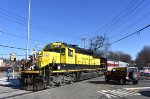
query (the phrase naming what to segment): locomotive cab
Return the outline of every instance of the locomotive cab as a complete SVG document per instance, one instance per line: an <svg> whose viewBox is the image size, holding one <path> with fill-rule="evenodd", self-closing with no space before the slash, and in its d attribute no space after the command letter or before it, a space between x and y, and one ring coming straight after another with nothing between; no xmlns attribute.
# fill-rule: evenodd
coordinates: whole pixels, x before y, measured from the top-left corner
<svg viewBox="0 0 150 99"><path fill-rule="evenodd" d="M71 48L70 48L66 46L62 43L53 43L49 44L45 47L41 53L39 53L39 61L37 63L40 68L43 68L48 65L49 66L50 66L54 69L52 70L56 70L65 69L66 63L69 64L75 64L75 49Z"/></svg>

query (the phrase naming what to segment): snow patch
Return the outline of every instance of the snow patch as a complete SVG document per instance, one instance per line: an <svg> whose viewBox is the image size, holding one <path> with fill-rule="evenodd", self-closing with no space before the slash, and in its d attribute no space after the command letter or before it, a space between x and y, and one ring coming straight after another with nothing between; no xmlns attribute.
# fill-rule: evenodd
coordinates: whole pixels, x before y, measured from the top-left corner
<svg viewBox="0 0 150 99"><path fill-rule="evenodd" d="M0 80L0 85L5 86L16 86L14 87L20 86L20 83L18 79L16 78L12 79L11 78L9 82L7 81L7 77L1 77Z"/></svg>

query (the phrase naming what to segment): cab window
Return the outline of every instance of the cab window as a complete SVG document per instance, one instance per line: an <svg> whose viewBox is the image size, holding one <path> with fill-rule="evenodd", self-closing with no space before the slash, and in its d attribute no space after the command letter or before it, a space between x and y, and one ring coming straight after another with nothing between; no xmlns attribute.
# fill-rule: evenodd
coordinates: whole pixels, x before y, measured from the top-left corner
<svg viewBox="0 0 150 99"><path fill-rule="evenodd" d="M68 50L68 56L73 57L73 50L69 49Z"/></svg>
<svg viewBox="0 0 150 99"><path fill-rule="evenodd" d="M48 45L42 50L47 51L51 51L51 47L52 46Z"/></svg>
<svg viewBox="0 0 150 99"><path fill-rule="evenodd" d="M60 53L60 49L59 48L55 48L54 50L53 48L53 52Z"/></svg>
<svg viewBox="0 0 150 99"><path fill-rule="evenodd" d="M65 48L61 48L61 54L65 54Z"/></svg>

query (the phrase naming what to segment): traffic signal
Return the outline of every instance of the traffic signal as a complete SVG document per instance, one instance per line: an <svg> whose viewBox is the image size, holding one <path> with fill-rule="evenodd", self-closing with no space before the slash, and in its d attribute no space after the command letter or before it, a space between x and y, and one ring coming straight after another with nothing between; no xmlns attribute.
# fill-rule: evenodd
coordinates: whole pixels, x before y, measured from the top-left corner
<svg viewBox="0 0 150 99"><path fill-rule="evenodd" d="M11 53L10 56L10 61L14 61L14 53Z"/></svg>
<svg viewBox="0 0 150 99"><path fill-rule="evenodd" d="M14 58L14 62L16 62L16 58Z"/></svg>

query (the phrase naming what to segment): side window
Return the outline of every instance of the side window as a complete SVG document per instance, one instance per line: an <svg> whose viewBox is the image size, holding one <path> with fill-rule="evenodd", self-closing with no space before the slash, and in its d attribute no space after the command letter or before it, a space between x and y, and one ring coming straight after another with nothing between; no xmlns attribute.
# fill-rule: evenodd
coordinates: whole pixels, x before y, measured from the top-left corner
<svg viewBox="0 0 150 99"><path fill-rule="evenodd" d="M65 48L62 48L61 51L62 54L65 54Z"/></svg>
<svg viewBox="0 0 150 99"><path fill-rule="evenodd" d="M116 72L120 72L122 69L123 68L116 68Z"/></svg>
<svg viewBox="0 0 150 99"><path fill-rule="evenodd" d="M72 50L68 48L68 56L73 57L73 50Z"/></svg>
<svg viewBox="0 0 150 99"><path fill-rule="evenodd" d="M124 72L126 71L126 68L122 68L121 71Z"/></svg>

